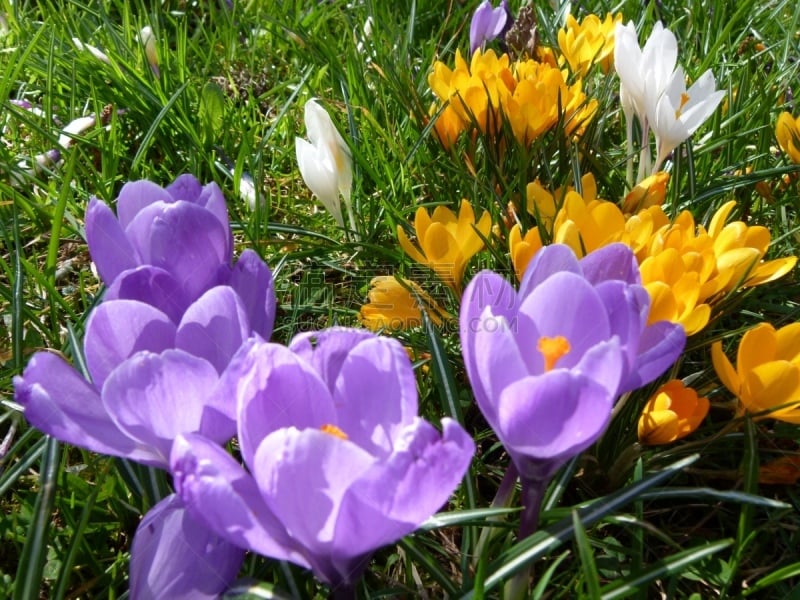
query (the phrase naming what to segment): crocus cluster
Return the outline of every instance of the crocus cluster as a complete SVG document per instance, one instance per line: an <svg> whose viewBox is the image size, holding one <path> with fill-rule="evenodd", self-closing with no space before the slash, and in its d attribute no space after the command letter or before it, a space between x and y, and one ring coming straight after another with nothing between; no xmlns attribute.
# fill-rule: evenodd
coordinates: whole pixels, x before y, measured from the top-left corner
<svg viewBox="0 0 800 600"><path fill-rule="evenodd" d="M439 113L434 125L437 137L446 148L450 148L462 132L476 130L493 137L501 135L505 123L510 127L516 140L525 147L561 122L569 135L580 133L596 110L597 102L586 98L580 79L570 84L560 68L530 59L511 62L508 53L498 56L492 49L483 52L479 49L474 52L469 63L456 51L454 70L439 60L435 63L427 81L439 101L431 107L431 114Z"/></svg>
<svg viewBox="0 0 800 600"><path fill-rule="evenodd" d="M254 336L268 338L274 325L275 301L272 277L267 265L252 251L245 251L237 262L233 263L233 243L224 198L216 183L203 186L192 176L183 175L165 189L147 180L125 184L117 199L117 216L101 199L91 199L86 214L86 236L97 270L107 287L103 301L92 311L87 321L83 347L88 380L56 353L39 351L31 358L22 375L14 379L15 399L24 407L26 419L41 430L61 440L91 450L167 469L173 441L180 433L198 433L219 444L235 435L235 406L225 388L227 365L244 341ZM244 552L208 531L188 527L184 508L174 498L161 501L140 527L139 533L152 539L151 543L134 542L132 584L136 597L213 597L226 588L242 561ZM153 576L155 560L163 560L162 551L174 557L162 578ZM195 582L166 575L200 569L206 574ZM193 543L202 538L206 542L198 546ZM147 547L144 556L136 550Z"/></svg>
<svg viewBox="0 0 800 600"><path fill-rule="evenodd" d="M233 263L233 243L223 196L216 184L203 185L187 174L165 188L144 180L124 185L117 199L117 215L99 199L91 199L86 213L86 236L99 274L107 286L105 297L88 317L83 347L88 381L56 353L38 352L15 382L15 396L33 425L56 438L95 451L170 470L178 493L162 500L142 519L131 549L131 597L136 598L215 598L226 589L237 574L246 549L306 567L336 590L351 590L375 549L408 535L440 508L463 478L475 449L471 438L457 422L444 418L441 433L417 415L416 381L406 350L397 342L363 330L335 329L297 336L289 347L268 343L276 307L271 271L254 252L246 252ZM221 446L236 434L247 471Z"/></svg>
<svg viewBox="0 0 800 600"><path fill-rule="evenodd" d="M598 198L593 176L585 175L581 181L582 194L572 188L562 191L549 192L536 183L528 185L528 210L555 242L568 244L579 256L615 242L622 242L632 248L640 265L643 284L651 296L651 320L667 320L681 324L689 335L702 331L709 321L713 304L739 288L751 287L778 279L790 272L798 260L794 256L764 261L770 242L770 234L767 228L738 221L728 221L736 202L730 201L719 208L706 228L696 223L690 211L682 211L673 222L660 206L666 182L657 175L647 179L630 193L625 203L636 202L646 207L627 217L616 203ZM510 251L515 270L521 276L530 260L543 246L539 228L533 228L524 234L516 225L509 237Z"/></svg>

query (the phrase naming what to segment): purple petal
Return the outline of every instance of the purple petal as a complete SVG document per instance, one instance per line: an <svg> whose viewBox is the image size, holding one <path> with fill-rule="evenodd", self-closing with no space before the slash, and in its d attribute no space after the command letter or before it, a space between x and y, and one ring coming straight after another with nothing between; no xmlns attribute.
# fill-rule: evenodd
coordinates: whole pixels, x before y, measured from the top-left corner
<svg viewBox="0 0 800 600"><path fill-rule="evenodd" d="M141 180L126 183L122 188L117 198L117 212L120 225L123 230L127 230L129 226L143 209L157 202L163 202L170 203L174 201L170 193L157 184L147 180Z"/></svg>
<svg viewBox="0 0 800 600"><path fill-rule="evenodd" d="M136 531L131 549L130 572L130 598L137 600L152 600L167 598L178 600L209 599L218 598L236 577L244 559L244 551L214 534L199 520L187 511L178 497L174 494L162 500L146 514Z"/></svg>
<svg viewBox="0 0 800 600"><path fill-rule="evenodd" d="M530 372L517 344L513 323L507 323L504 318L491 315L491 308L487 306L479 323L473 326L477 328L468 342L463 342L465 357L468 351L473 360L466 363L467 372L478 404L484 416L494 429L497 425L496 402L503 389L518 379L527 376ZM531 355L536 350L532 348Z"/></svg>
<svg viewBox="0 0 800 600"><path fill-rule="evenodd" d="M604 431L609 421L615 397L602 386L588 378L566 370L555 370L543 376L521 379L504 390L498 405L500 428L497 432L518 467L523 478L541 480L550 478L561 465L591 445Z"/></svg>
<svg viewBox="0 0 800 600"><path fill-rule="evenodd" d="M213 214L201 207L184 201L179 201L171 204L157 202L146 207L139 212L126 230L127 235L140 254L143 262L162 268L173 274L179 283L184 286L189 297L196 298L217 282L220 265L230 263L231 257L228 242L228 233Z"/></svg>
<svg viewBox="0 0 800 600"><path fill-rule="evenodd" d="M253 332L257 333L267 341L271 337L276 311L276 299L273 278L268 267L255 251L247 248L241 255L231 272L227 283L238 293L244 305Z"/></svg>
<svg viewBox="0 0 800 600"><path fill-rule="evenodd" d="M158 353L175 345L176 328L167 315L147 304L132 300L110 300L103 302L92 311L87 323L84 344L84 349L88 370L97 389L101 389L109 374L124 361L137 352L147 350Z"/></svg>
<svg viewBox="0 0 800 600"><path fill-rule="evenodd" d="M104 302L121 299L134 300L148 304L158 309L167 315L175 324L179 322L190 301L180 285L170 273L160 268L149 265L144 265L121 273L116 277L107 289L104 298Z"/></svg>
<svg viewBox="0 0 800 600"><path fill-rule="evenodd" d="M676 361L683 351L687 339L682 325L665 321L659 321L647 327L641 335L636 362L627 378L621 385L620 393L634 390L654 380L662 374Z"/></svg>
<svg viewBox="0 0 800 600"><path fill-rule="evenodd" d="M343 361L336 383L333 398L338 418L337 424L352 441L369 452L377 455L390 453L400 430L415 420L418 411L416 381L409 357L400 343L390 338L373 337L356 345ZM376 390L380 390L380 400L376 402Z"/></svg>
<svg viewBox="0 0 800 600"><path fill-rule="evenodd" d="M618 337L626 359L626 374L634 365L639 349L641 335L647 321L650 303L649 295L643 287L638 285L631 285L619 280L606 280L597 285L595 289L604 303L610 326L611 334Z"/></svg>
<svg viewBox="0 0 800 600"><path fill-rule="evenodd" d="M470 27L470 41L471 53L473 53L486 41L494 40L506 31L510 25L511 18L505 1L500 4L497 8L493 8L490 0L484 0L476 10L473 16Z"/></svg>
<svg viewBox="0 0 800 600"><path fill-rule="evenodd" d="M485 270L480 272L469 282L462 296L459 320L459 330L465 364L476 399L490 423L493 419L493 409L489 400L491 389L495 389L497 383L493 384L486 379L493 375L499 376L507 370L496 370L488 364L496 358L498 363L511 359L512 370L522 369L523 364L509 324L513 322L518 310L518 303L516 291L505 279L491 271ZM492 343L497 338L502 338L496 346L498 352L511 356L491 355L485 351L485 343ZM495 330L499 331L496 336L485 337ZM482 339L480 344L476 341L479 334ZM479 358L483 366L479 368L478 364Z"/></svg>
<svg viewBox="0 0 800 600"><path fill-rule="evenodd" d="M228 231L229 253L233 251L233 239L230 227L226 202L223 194L219 187L215 182L211 182L203 187L199 195L196 200L196 203L204 207L216 217L226 231Z"/></svg>
<svg viewBox="0 0 800 600"><path fill-rule="evenodd" d="M262 495L273 513L295 540L305 548L309 556L330 554L330 546L334 536L340 504L345 493L353 482L367 472L376 461L374 457L353 443L317 429L300 430L291 427L279 430L266 437L258 448L251 468Z"/></svg>
<svg viewBox="0 0 800 600"><path fill-rule="evenodd" d="M224 370L236 352L250 335L250 328L245 310L238 295L230 286L218 286L209 290L204 294L187 309L179 325L175 339L175 346L197 356L208 360L216 369L219 374Z"/></svg>
<svg viewBox="0 0 800 600"><path fill-rule="evenodd" d="M330 392L314 370L304 360L282 345L256 342L244 356L239 352L232 363L231 373L243 374L236 391L238 403L238 434L242 455L246 464L252 469L255 451L264 438L279 429L292 426L300 428L319 428L327 424L337 425L337 418Z"/></svg>
<svg viewBox="0 0 800 600"><path fill-rule="evenodd" d="M216 371L207 361L178 350L168 350L159 355L147 352L139 353L116 369L107 380L102 391L103 404L118 426L132 438L149 447L155 460L164 467L168 466L170 448L175 437L179 434L199 431L207 406L207 399L217 383L218 377ZM226 436L213 441L222 442L232 436L236 429L231 422Z"/></svg>
<svg viewBox="0 0 800 600"><path fill-rule="evenodd" d="M85 219L85 227L86 237L90 253L101 279L108 285L122 272L139 265L139 257L125 234L123 229L111 210L105 203L96 198L92 198L87 207Z"/></svg>
<svg viewBox="0 0 800 600"><path fill-rule="evenodd" d="M535 325L540 337L551 337L564 336L568 341L571 349L556 363L556 367L570 367L576 364L587 350L610 337L610 327L604 304L595 290L584 278L577 274L565 271L556 273L535 287L523 301L520 309ZM537 348L538 340L530 340L530 352L538 352ZM587 326L587 319L591 319L591 324Z"/></svg>
<svg viewBox="0 0 800 600"><path fill-rule="evenodd" d="M442 420L443 430L442 435L428 422L418 419L406 428L396 446L396 450L387 461L376 464L353 484L344 497L336 526L333 552L338 556L357 556L398 540L414 530L443 506L462 480L474 453L474 443L465 430L455 421L446 418Z"/></svg>
<svg viewBox="0 0 800 600"><path fill-rule="evenodd" d="M47 352L38 352L31 358L22 375L14 378L15 400L24 407L27 420L38 429L62 441L100 453L140 460L149 454L139 450L134 442L117 427L105 410L98 392L69 365L57 355Z"/></svg>
<svg viewBox="0 0 800 600"><path fill-rule="evenodd" d="M264 502L254 479L223 449L199 435L178 435L174 443L170 460L176 490L192 514L201 520L213 531L237 546L280 560L287 560L308 568L308 563L295 549L292 540Z"/></svg>
<svg viewBox="0 0 800 600"><path fill-rule="evenodd" d="M551 244L543 248L535 254L523 276L518 293L520 298L526 297L538 286L544 281L556 273L567 272L581 274L581 267L571 248L562 244Z"/></svg>
<svg viewBox="0 0 800 600"><path fill-rule="evenodd" d="M616 398L620 394L619 387L626 373L627 365L625 353L617 338L613 337L609 340L598 344L586 352L579 363L574 367L573 371L589 378L607 390L609 395Z"/></svg>
<svg viewBox="0 0 800 600"><path fill-rule="evenodd" d="M586 279L594 285L606 280L619 280L631 284L640 284L641 280L638 264L632 250L626 245L619 243L615 243L600 248L590 253L580 260L580 266Z"/></svg>
<svg viewBox="0 0 800 600"><path fill-rule="evenodd" d="M171 184L166 187L166 191L170 194L174 201L183 200L203 206L205 205L198 201L200 195L203 189L203 187L197 179L197 178L190 174L182 174L175 179Z"/></svg>
<svg viewBox="0 0 800 600"><path fill-rule="evenodd" d="M289 346L292 351L302 358L316 370L329 389L333 391L341 367L349 352L358 344L363 341L374 338L375 334L366 330L337 327L332 327L321 331L302 333L294 337Z"/></svg>

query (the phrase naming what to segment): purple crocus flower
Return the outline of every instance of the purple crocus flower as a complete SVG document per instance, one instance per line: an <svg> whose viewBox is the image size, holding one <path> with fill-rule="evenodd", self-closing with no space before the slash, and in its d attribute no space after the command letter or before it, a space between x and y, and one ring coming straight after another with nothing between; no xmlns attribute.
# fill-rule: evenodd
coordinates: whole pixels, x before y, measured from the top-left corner
<svg viewBox="0 0 800 600"><path fill-rule="evenodd" d="M416 383L408 355L397 341L360 330L335 328L297 336L288 347L254 340L244 346L231 363L227 380L238 401L238 439L246 470L221 448L198 435L179 435L173 447L171 463L177 491L192 512L220 536L246 549L308 567L338 593L349 593L375 550L412 532L443 505L464 476L474 451L474 442L457 422L444 418L441 433L418 415Z"/></svg>
<svg viewBox="0 0 800 600"><path fill-rule="evenodd" d="M32 357L21 376L14 379L15 399L24 407L27 420L39 429L63 441L101 453L128 458L143 463L166 468L172 441L178 433L199 431L216 442L224 442L235 433L235 407L231 397L217 390L225 386L224 371L229 361L252 332L241 299L231 286L218 286L209 290L186 310L180 323L176 325L167 315L149 304L132 300L111 300L101 303L88 318L84 340L84 352L91 383L58 355L50 352L38 352Z"/></svg>
<svg viewBox="0 0 800 600"><path fill-rule="evenodd" d="M513 22L513 18L510 11L507 0L502 0L498 7L494 8L490 0L483 0L473 15L470 27L470 41L471 53L473 53L486 42L491 41L504 35L510 28Z"/></svg>
<svg viewBox="0 0 800 600"><path fill-rule="evenodd" d="M480 272L469 284L461 301L460 332L466 369L479 407L510 455L522 481L527 513L523 515L522 535L533 532L544 486L562 465L596 441L608 425L614 403L620 393L647 383L665 371L678 357L686 340L681 326L662 322L647 326L650 298L641 284L633 252L621 243L607 246L578 261L569 247L555 244L541 249L527 269L518 293L503 277L490 271Z"/></svg>
<svg viewBox="0 0 800 600"><path fill-rule="evenodd" d="M237 575L244 558L244 551L211 532L203 523L186 511L180 499L174 494L162 500L147 513L136 530L131 549L130 574L130 599L135 600L155 600L163 598L178 600L191 600L216 599L226 590Z"/></svg>
<svg viewBox="0 0 800 600"><path fill-rule="evenodd" d="M253 331L266 338L270 336L275 316L274 290L271 274L265 263L251 250L244 251L237 263L233 265L233 243L224 196L215 182L202 186L194 176L186 174L179 177L165 189L147 180L125 183L117 199L117 216L99 199L93 198L87 207L86 220L86 235L90 252L101 278L108 287L105 298L139 300L157 307L177 323L188 306L210 288L220 285L230 285L241 297Z"/></svg>

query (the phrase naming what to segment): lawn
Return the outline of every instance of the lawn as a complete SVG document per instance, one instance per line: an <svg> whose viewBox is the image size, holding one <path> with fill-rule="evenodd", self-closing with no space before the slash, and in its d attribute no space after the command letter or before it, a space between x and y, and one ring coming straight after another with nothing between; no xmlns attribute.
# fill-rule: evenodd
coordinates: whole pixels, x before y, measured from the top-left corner
<svg viewBox="0 0 800 600"><path fill-rule="evenodd" d="M0 1L0 551L0 598L555 598L800 598L800 305L795 263L800 245L800 107L800 14L789 0L534 3L511 0L507 9L445 0L285 1Z"/></svg>

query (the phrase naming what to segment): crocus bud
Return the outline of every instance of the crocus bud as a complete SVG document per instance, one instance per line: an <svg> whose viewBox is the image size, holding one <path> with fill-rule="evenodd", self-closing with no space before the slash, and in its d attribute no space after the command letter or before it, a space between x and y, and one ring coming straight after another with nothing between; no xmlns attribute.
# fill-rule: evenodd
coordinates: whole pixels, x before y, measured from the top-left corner
<svg viewBox="0 0 800 600"><path fill-rule="evenodd" d="M139 33L139 39L144 48L145 54L148 62L154 74L158 77L160 74L158 63L159 63L156 45L156 39L152 29L150 26L144 26Z"/></svg>
<svg viewBox="0 0 800 600"><path fill-rule="evenodd" d="M304 118L309 141L296 137L296 153L299 170L306 184L334 217L339 225L344 227L339 192L344 198L351 223L351 228L356 229L350 203L352 183L352 160L346 143L335 127L329 115L315 100L306 101Z"/></svg>
<svg viewBox="0 0 800 600"><path fill-rule="evenodd" d="M638 436L641 443L650 445L670 443L687 436L697 429L708 413L710 405L707 398L699 397L694 389L685 386L681 380L673 379L660 386L656 392L648 401L640 417L638 424Z"/></svg>

